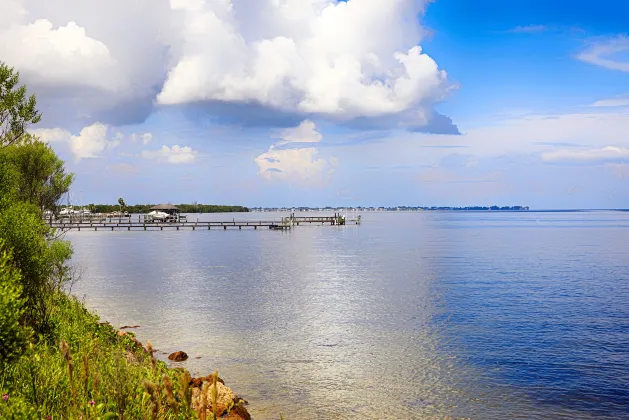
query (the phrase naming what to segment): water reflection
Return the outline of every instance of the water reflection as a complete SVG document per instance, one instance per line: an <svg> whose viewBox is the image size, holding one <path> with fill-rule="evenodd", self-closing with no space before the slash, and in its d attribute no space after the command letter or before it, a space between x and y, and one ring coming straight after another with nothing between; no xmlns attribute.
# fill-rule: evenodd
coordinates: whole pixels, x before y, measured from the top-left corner
<svg viewBox="0 0 629 420"><path fill-rule="evenodd" d="M87 295L87 303L115 325L140 324L139 339L149 338L163 353L183 349L193 356L184 366L205 374L217 367L233 388L252 402L250 410L256 419L278 418L279 411L291 419L338 418L439 418L448 415L484 418L571 416L577 418L627 413L615 405L627 394L605 395L625 383L607 378L599 394L579 382L578 375L591 375L592 369L601 369L588 346L602 345L611 350L605 366L616 363L616 372L627 376L626 349L618 345L628 338L627 309L619 304L629 296L627 276L628 252L621 239L626 237L629 218L597 214L389 214L365 214L362 227L299 227L291 232L259 231L79 232L68 234L75 246L75 261L88 269L76 292ZM563 385L555 380L560 366L575 369ZM598 399L588 405L579 389L589 389ZM571 402L566 408L552 401L564 398ZM203 215L202 218L225 219L225 215ZM270 215L238 215L255 219ZM553 357L556 351L567 353L562 357Z"/></svg>

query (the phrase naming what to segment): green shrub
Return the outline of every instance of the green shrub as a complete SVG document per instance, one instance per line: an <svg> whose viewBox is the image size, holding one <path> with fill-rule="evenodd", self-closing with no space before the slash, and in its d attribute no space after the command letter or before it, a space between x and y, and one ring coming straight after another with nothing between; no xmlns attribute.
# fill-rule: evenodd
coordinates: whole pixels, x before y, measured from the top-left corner
<svg viewBox="0 0 629 420"><path fill-rule="evenodd" d="M30 331L27 327L23 327L20 322L24 312L24 299L22 299L21 277L18 271L10 265L10 253L6 248L3 241L0 238L0 368L6 363L17 357L26 346L30 335Z"/></svg>
<svg viewBox="0 0 629 420"><path fill-rule="evenodd" d="M38 420L42 418L37 415L37 411L32 407L21 397L3 393L0 402L0 418L7 420Z"/></svg>

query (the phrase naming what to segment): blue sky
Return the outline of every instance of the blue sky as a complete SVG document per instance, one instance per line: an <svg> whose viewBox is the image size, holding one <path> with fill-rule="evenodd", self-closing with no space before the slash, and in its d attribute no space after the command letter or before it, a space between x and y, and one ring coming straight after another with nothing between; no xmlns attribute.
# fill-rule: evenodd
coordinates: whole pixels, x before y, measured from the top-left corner
<svg viewBox="0 0 629 420"><path fill-rule="evenodd" d="M55 9L42 0L0 0L9 17L0 18L1 56L21 71L22 79L37 96L45 118L34 131L53 146L77 175L72 195L77 203L115 202L120 195L128 202L204 202L254 206L391 205L526 205L536 208L629 208L629 22L629 3L620 0L599 2L454 0L384 2L353 0L338 4L331 0L283 0L276 7L269 1L238 0L219 2L196 0L141 2L129 8L120 0L95 2L89 7L79 2ZM28 45L27 53L5 45Z"/></svg>

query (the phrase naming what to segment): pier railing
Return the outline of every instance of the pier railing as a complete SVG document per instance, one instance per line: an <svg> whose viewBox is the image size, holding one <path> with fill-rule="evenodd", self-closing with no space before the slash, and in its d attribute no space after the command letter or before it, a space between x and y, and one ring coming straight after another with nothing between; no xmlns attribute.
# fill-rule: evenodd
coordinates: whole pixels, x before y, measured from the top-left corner
<svg viewBox="0 0 629 420"><path fill-rule="evenodd" d="M177 230L201 230L256 229L289 230L294 226L315 224L333 226L351 224L360 224L360 216L356 219L347 219L341 215L313 217L298 217L293 214L283 217L279 220L236 220L235 218L230 221L193 221L180 218L173 221L150 221L142 217L144 215L116 217L86 217L82 215L74 217L62 217L55 219L51 218L47 220L50 226L62 230L90 230L94 231L105 230L113 231L120 230L134 231Z"/></svg>

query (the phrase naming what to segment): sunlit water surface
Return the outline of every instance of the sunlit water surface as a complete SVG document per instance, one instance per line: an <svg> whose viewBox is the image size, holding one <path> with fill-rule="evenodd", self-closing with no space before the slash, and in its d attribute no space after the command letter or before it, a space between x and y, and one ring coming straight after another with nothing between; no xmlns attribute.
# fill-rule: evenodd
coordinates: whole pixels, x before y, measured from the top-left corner
<svg viewBox="0 0 629 420"><path fill-rule="evenodd" d="M247 399L254 419L278 419L280 411L286 419L418 419L450 416L480 419L629 418L629 212L538 213L423 213L364 213L362 226L300 226L289 232L261 230L130 232L72 232L68 234L75 248L74 263L85 268L83 279L72 290L103 318L116 326L139 324L138 339L150 339L164 360L170 351L184 350L192 357L181 365L203 376L217 368L230 387ZM284 214L191 215L189 220L270 219Z"/></svg>

